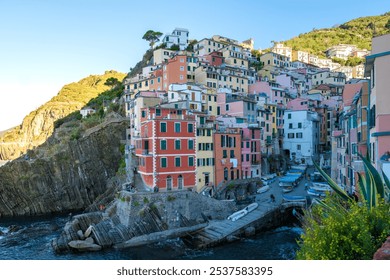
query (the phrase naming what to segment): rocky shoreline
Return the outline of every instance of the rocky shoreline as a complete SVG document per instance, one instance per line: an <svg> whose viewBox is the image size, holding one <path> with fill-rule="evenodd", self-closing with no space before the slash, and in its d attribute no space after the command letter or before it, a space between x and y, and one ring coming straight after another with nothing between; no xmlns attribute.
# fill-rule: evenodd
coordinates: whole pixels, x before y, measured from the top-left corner
<svg viewBox="0 0 390 280"><path fill-rule="evenodd" d="M119 193L114 202L103 210L74 216L65 226L59 238L52 241L52 246L56 253L71 251L94 251L112 247L119 248L138 246L163 240L182 236L206 226L208 219L223 219L237 209L235 203L230 201L220 201L189 191L181 191L165 193L132 193L124 191Z"/></svg>

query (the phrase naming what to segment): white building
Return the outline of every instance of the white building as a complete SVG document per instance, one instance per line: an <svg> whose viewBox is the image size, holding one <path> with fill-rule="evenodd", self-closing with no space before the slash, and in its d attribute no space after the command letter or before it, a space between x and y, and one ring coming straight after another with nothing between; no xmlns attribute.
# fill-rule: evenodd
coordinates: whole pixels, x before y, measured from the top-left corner
<svg viewBox="0 0 390 280"><path fill-rule="evenodd" d="M172 34L167 34L163 39L162 43L165 43L167 47L167 48L171 48L173 45L177 45L179 46L180 50L184 50L187 48L188 44L188 40L189 32L187 29L179 28L175 28Z"/></svg>
<svg viewBox="0 0 390 280"><path fill-rule="evenodd" d="M96 110L88 107L84 107L86 108L82 108L80 111L81 116L82 114L82 118L85 118L90 115L96 113Z"/></svg>
<svg viewBox="0 0 390 280"><path fill-rule="evenodd" d="M319 144L319 122L320 118L316 112L301 110L298 111L286 110L284 116L284 129L283 148L290 157L291 160L297 162L312 165L312 158L315 159L318 154Z"/></svg>

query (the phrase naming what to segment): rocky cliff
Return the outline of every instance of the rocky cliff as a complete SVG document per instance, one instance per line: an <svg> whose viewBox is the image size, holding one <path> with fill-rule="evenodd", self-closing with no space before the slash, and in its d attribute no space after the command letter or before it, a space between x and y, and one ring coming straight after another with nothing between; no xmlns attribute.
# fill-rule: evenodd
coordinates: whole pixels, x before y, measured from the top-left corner
<svg viewBox="0 0 390 280"><path fill-rule="evenodd" d="M50 214L51 213L82 210L89 205L100 195L106 191L108 179L115 176L120 161L123 155L120 150L121 140L125 138L126 121L118 115L113 114L98 126L79 132L78 137L70 137L71 132L75 129L63 125L60 129L56 129L52 136L42 145L26 155L6 164L0 168L0 217L9 216Z"/></svg>
<svg viewBox="0 0 390 280"><path fill-rule="evenodd" d="M91 99L96 97L102 92L110 89L111 87L105 84L108 78L115 78L121 81L125 76L125 74L112 71L107 71L102 75L92 75L83 79L76 83L72 83L64 86L58 94L49 101L25 117L21 125L3 133L0 137L0 160L8 160L17 158L28 150L38 146L46 141L47 138L53 133L55 121L64 117L75 111L79 110L87 104Z"/></svg>

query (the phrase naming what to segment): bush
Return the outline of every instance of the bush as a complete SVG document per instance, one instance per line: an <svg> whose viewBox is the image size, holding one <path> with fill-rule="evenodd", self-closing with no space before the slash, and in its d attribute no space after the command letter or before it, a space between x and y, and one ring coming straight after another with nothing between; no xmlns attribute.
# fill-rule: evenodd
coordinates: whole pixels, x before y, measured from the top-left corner
<svg viewBox="0 0 390 280"><path fill-rule="evenodd" d="M319 260L330 259L351 260L372 259L373 255L386 239L390 232L390 221L389 216L390 208L388 187L390 184L389 180L383 172L383 179L379 173L371 163L369 159L359 155L364 164L364 174L357 173L359 178L357 185L359 194L355 199L350 196L339 186L315 163L314 164L333 190L333 194L326 197L324 201L314 200L317 202L312 209L306 210L303 222L304 233L300 244L300 249L297 253L297 259L314 259Z"/></svg>
<svg viewBox="0 0 390 280"><path fill-rule="evenodd" d="M84 127L87 129L91 128L99 124L100 124L101 120L99 116L96 114L92 114L82 120Z"/></svg>
<svg viewBox="0 0 390 280"><path fill-rule="evenodd" d="M357 203L351 201L347 203L338 201L338 198L333 195L325 199L326 204L331 205L344 204L336 208L336 210L330 213L324 210L322 206L317 205L312 209L311 213L305 212L305 223L304 228L305 232L300 243L300 248L297 254L297 259L312 260L351 260L372 259L375 252L383 243L390 232L389 205L382 200L379 205L370 211L367 207L362 207ZM347 206L348 211L340 211L341 207Z"/></svg>
<svg viewBox="0 0 390 280"><path fill-rule="evenodd" d="M72 140L78 140L81 136L81 129L78 127L77 127L73 129L71 133L70 138Z"/></svg>

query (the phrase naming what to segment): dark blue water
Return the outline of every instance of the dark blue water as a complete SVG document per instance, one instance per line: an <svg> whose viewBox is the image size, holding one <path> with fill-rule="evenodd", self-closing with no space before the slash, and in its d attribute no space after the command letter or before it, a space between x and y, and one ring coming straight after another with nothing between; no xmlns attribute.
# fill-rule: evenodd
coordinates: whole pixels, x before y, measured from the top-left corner
<svg viewBox="0 0 390 280"><path fill-rule="evenodd" d="M110 249L97 252L56 254L52 249L51 244L51 240L59 236L63 227L69 218L67 217L48 217L42 218L11 220L0 220L0 231L4 233L0 238L0 260L127 260L131 259L138 260L171 259L198 260L214 259L231 260L272 260L295 259L295 252L298 247L296 241L299 237L302 231L299 227L289 226L280 227L270 231L258 234L250 238L246 238L236 242L205 250L194 250L187 247L178 239L141 247L118 250ZM9 232L8 227L12 225L18 226L15 232Z"/></svg>

